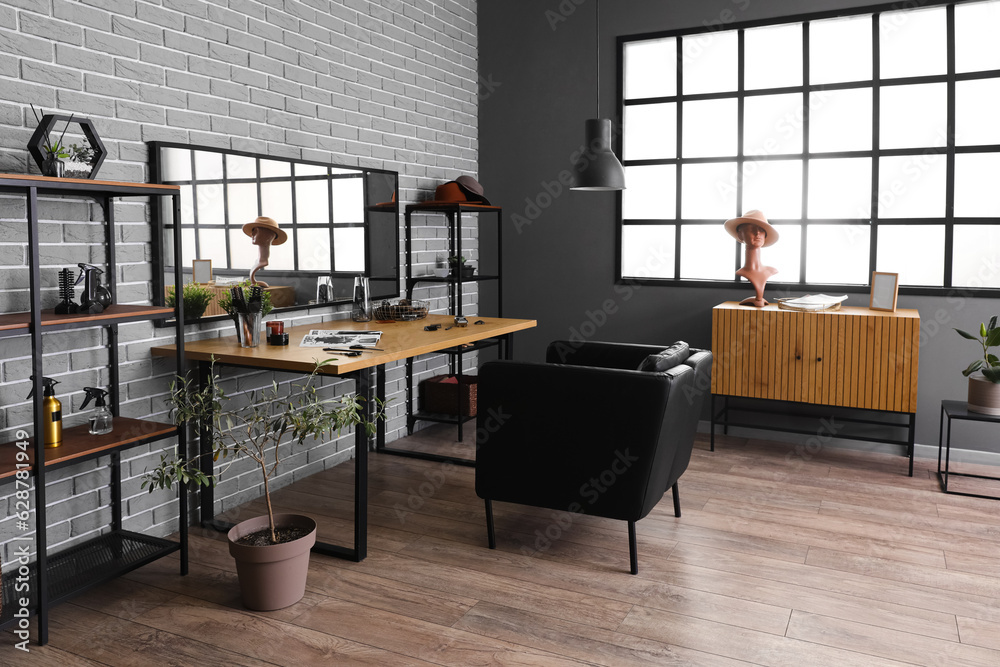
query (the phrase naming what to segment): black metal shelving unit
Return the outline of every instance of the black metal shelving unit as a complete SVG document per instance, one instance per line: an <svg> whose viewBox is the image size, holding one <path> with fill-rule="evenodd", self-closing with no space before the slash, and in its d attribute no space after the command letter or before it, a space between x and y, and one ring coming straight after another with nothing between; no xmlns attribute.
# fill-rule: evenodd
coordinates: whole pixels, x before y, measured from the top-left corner
<svg viewBox="0 0 1000 667"><path fill-rule="evenodd" d="M88 589L169 554L180 551L180 574L188 573L187 495L179 488L180 537L175 541L142 535L122 528L121 451L176 436L180 449L186 449L186 430L162 423L119 416L119 374L118 325L122 323L174 318L177 343L176 369L182 375L184 367L183 302L179 299L177 307L113 305L100 314L59 315L41 309L39 245L39 197L68 196L94 198L105 212L106 278L113 303L116 299L116 235L113 202L118 197L171 198L174 215L180 217L179 187L80 179L66 179L17 174L0 174L0 192L24 195L27 209L30 311L0 315L0 337L30 336L34 393L33 433L42 434L43 335L52 332L100 326L106 333L111 392L109 406L115 417L114 432L101 436L90 436L87 424L63 429L63 442L59 447L45 448L41 437L34 437L24 449L15 443L0 444L0 484L15 482L20 491L25 471L34 479L33 507L35 560L24 565L26 574L18 567L4 575L0 584L3 605L0 614L0 630L20 621L21 598L29 599L28 613L38 619L36 640L43 645L48 642L48 617L52 606ZM48 553L45 472L104 456L110 456L112 520L108 531L95 538L53 554ZM179 225L173 239L175 256L182 257ZM30 547L32 539L20 540L16 535L10 543ZM182 284L181 262L177 262L175 280Z"/></svg>
<svg viewBox="0 0 1000 667"><path fill-rule="evenodd" d="M495 283L497 292L497 317L502 317L502 239L503 227L502 207L469 203L419 203L405 206L406 296L411 299L414 290L420 283L445 285L449 287L449 315L463 315L463 288L466 283ZM491 219L495 222L496 236L496 273L463 277L414 276L412 262L412 215L444 215L448 221L449 256L462 256L462 215L479 214L480 233L484 223ZM456 425L459 442L463 439L463 424L476 418L461 415L461 386L463 382L462 364L464 355L480 350L498 347L504 356L510 356L509 337L487 339L472 345L452 348L435 353L449 355L449 372L458 378L460 387L456 400L456 415L435 414L414 410L413 403L416 398L413 381L413 358L406 360L406 379L407 433L412 434L415 422L424 421ZM474 462L465 459L405 450L382 448L382 450L407 456L432 460L444 460L470 465Z"/></svg>

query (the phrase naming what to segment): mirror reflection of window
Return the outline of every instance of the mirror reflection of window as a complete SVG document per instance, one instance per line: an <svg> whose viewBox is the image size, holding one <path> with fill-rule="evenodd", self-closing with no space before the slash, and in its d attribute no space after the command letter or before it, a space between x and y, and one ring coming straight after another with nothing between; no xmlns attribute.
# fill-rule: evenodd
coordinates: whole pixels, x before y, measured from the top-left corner
<svg viewBox="0 0 1000 667"><path fill-rule="evenodd" d="M329 228L302 228L297 230L299 251L298 261L299 271L316 271L327 272L331 271L330 235Z"/></svg>
<svg viewBox="0 0 1000 667"><path fill-rule="evenodd" d="M349 179L333 179L332 183L333 193L333 224L348 223L364 222L364 208L363 183L361 178L353 178ZM359 249L364 249L362 244Z"/></svg>
<svg viewBox="0 0 1000 667"><path fill-rule="evenodd" d="M330 213L330 188L328 179L312 180L297 181L295 185L297 224L319 224L328 225Z"/></svg>
<svg viewBox="0 0 1000 667"><path fill-rule="evenodd" d="M364 230L360 227L335 228L334 244L335 242L334 254L335 270L339 272L365 272L364 252Z"/></svg>
<svg viewBox="0 0 1000 667"><path fill-rule="evenodd" d="M260 159L260 179L270 178L291 177L291 165L289 162L265 159Z"/></svg>
<svg viewBox="0 0 1000 667"><path fill-rule="evenodd" d="M257 179L256 159L247 156L235 155L226 155L226 160L227 178L231 180L236 179Z"/></svg>
<svg viewBox="0 0 1000 667"><path fill-rule="evenodd" d="M328 173L328 168L320 165L304 164L295 164L295 174L296 178L306 176L326 176Z"/></svg>
<svg viewBox="0 0 1000 667"><path fill-rule="evenodd" d="M181 205L181 219L182 225L194 225L194 202L193 189L191 185L180 185Z"/></svg>
<svg viewBox="0 0 1000 667"><path fill-rule="evenodd" d="M161 179L167 182L178 181L187 181L191 180L191 152L187 150L170 148L163 150L161 161L161 168L162 174Z"/></svg>
<svg viewBox="0 0 1000 667"><path fill-rule="evenodd" d="M228 222L230 226L239 226L258 218L257 187L255 183L229 183L227 187Z"/></svg>
<svg viewBox="0 0 1000 667"><path fill-rule="evenodd" d="M293 220L291 186L290 181L262 182L260 187L261 199L261 214L277 221L279 226L285 227Z"/></svg>
<svg viewBox="0 0 1000 667"><path fill-rule="evenodd" d="M295 270L295 249L297 238L297 233L295 229L291 229L286 225L281 225L286 232L288 236L286 243L279 245L272 245L270 253L269 264L266 270L277 271L281 270L288 271ZM249 237L244 236L244 244L248 241ZM257 247L251 245L255 252ZM255 256L254 263L256 262L256 251ZM253 266L252 262L249 266Z"/></svg>
<svg viewBox="0 0 1000 667"><path fill-rule="evenodd" d="M225 207L223 188L221 182L197 185L197 206L198 224L206 224L215 225L224 223Z"/></svg>
<svg viewBox="0 0 1000 667"><path fill-rule="evenodd" d="M213 265L216 269L223 268L229 268L224 250L226 233L224 228L220 227L218 228L203 228L199 230L200 251L207 257L211 257ZM217 252L221 248L224 252Z"/></svg>
<svg viewBox="0 0 1000 667"><path fill-rule="evenodd" d="M255 265L258 257L258 252L256 247L252 245L251 240L242 230L240 226L231 226L228 233L230 245L230 252L232 259L232 268L251 267ZM272 248L272 259L274 245Z"/></svg>
<svg viewBox="0 0 1000 667"><path fill-rule="evenodd" d="M194 151L195 165L195 175L199 181L212 180L220 180L223 178L222 167L223 162L221 153L203 151Z"/></svg>

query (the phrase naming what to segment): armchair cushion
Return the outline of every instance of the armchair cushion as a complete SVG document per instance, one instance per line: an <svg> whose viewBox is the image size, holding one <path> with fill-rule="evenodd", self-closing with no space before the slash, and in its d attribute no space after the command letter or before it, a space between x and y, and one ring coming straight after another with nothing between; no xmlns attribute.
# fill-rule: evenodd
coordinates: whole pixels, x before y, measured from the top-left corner
<svg viewBox="0 0 1000 667"><path fill-rule="evenodd" d="M688 357L690 353L688 344L683 341L679 341L658 353L647 356L638 367L638 371L651 372L664 372L684 362Z"/></svg>

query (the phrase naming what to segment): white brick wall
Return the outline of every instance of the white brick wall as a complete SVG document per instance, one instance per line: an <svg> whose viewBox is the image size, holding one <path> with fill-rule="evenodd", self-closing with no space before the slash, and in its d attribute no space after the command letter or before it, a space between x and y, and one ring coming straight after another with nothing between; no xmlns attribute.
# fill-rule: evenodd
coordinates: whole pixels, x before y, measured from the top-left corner
<svg viewBox="0 0 1000 667"><path fill-rule="evenodd" d="M109 152L101 178L139 182L149 180L147 141L166 140L399 171L402 202L426 199L436 185L464 173L476 175L478 160L477 122L478 104L476 0L0 0L0 173L38 173L25 147L36 124L29 104L51 112L83 114L95 123ZM105 530L110 519L107 458L48 474L49 545L56 550ZM43 306L56 304L56 270L83 261L103 262L102 209L87 201L55 200L41 204ZM120 326L122 415L166 419L164 397L173 368L168 361L149 357L149 347L172 341L172 331L139 322ZM107 381L102 329L45 335L45 373L57 377L67 426L83 422L81 387ZM151 300L149 207L133 202L117 204L119 302L143 303ZM175 504L167 494L149 495L139 489L141 471L157 460L165 442L124 453L123 490L127 528L164 535L176 530ZM19 198L0 197L0 313L27 309L25 205ZM30 428L28 338L0 338L0 441L12 441L15 428ZM351 457L352 435L290 457L278 485ZM228 476L217 489L217 509L226 509L261 494L255 476L245 467ZM445 250L443 221L429 218L416 236L417 274L427 271ZM399 366L388 369L388 393L397 400L389 421L390 439L406 428L401 412L403 373ZM14 532L12 484L0 487L0 543L7 543ZM228 388L245 389L270 383L270 374L242 374L227 369ZM225 325L189 327L189 336L229 334ZM466 232L466 255L475 258L475 227ZM434 357L417 365L429 373L440 367L444 358ZM442 289L423 289L418 297L442 297ZM350 382L333 383L338 391L351 390Z"/></svg>

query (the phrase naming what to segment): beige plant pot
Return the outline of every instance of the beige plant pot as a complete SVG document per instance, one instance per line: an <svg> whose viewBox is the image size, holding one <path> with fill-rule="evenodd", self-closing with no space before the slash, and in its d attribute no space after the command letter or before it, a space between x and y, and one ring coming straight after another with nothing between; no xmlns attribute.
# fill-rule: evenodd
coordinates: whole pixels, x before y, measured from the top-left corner
<svg viewBox="0 0 1000 667"><path fill-rule="evenodd" d="M989 381L980 372L969 376L968 401L968 411L988 415L1000 416L1000 385Z"/></svg>
<svg viewBox="0 0 1000 667"><path fill-rule="evenodd" d="M236 543L240 538L267 527L269 518L265 515L244 521L234 526L228 533L229 549L236 562L243 603L249 609L263 611L280 609L298 602L304 595L311 547L315 544L317 527L314 520L306 516L291 514L275 514L275 527L296 526L310 531L307 535L297 540L274 545L258 546L241 545Z"/></svg>

